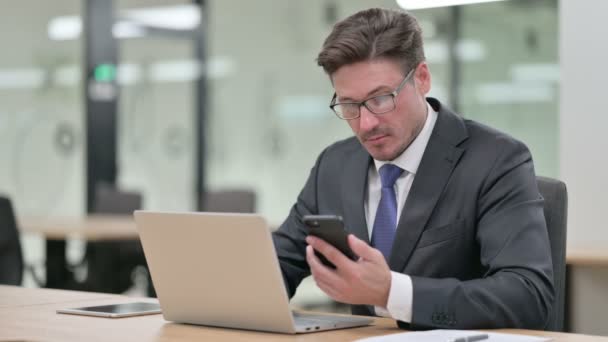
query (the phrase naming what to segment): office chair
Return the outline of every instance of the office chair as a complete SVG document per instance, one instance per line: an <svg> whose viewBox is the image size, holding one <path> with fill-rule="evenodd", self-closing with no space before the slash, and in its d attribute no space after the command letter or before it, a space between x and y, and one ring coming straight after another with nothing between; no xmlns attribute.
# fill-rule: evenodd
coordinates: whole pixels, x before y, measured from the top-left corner
<svg viewBox="0 0 608 342"><path fill-rule="evenodd" d="M16 221L12 205L9 199L5 197L0 197L0 284L7 285L21 285L24 268L23 258Z"/></svg>
<svg viewBox="0 0 608 342"><path fill-rule="evenodd" d="M226 190L208 191L203 194L201 211L214 212L226 212L249 213L255 212L256 200L256 195L254 191L245 189L230 189Z"/></svg>
<svg viewBox="0 0 608 342"><path fill-rule="evenodd" d="M141 209L142 203L142 198L141 194L134 192L129 192L117 189L111 185L103 184L96 185L94 200L93 212L103 214L117 214L132 215L134 210Z"/></svg>
<svg viewBox="0 0 608 342"><path fill-rule="evenodd" d="M147 267L140 241L97 241L86 243L85 260L87 267L87 278L84 285L84 290L111 293L121 293L127 290L132 284L132 272L139 265ZM101 184L96 187L94 199L93 213L100 214L132 215L133 211L142 208L142 196L138 193L119 190L109 185Z"/></svg>
<svg viewBox="0 0 608 342"><path fill-rule="evenodd" d="M540 176L538 176L537 181L540 193L544 199L544 211L550 243L553 265L555 296L554 306L550 314L546 329L552 331L564 331L565 292L566 272L566 246L567 224L567 191L565 183L558 180Z"/></svg>

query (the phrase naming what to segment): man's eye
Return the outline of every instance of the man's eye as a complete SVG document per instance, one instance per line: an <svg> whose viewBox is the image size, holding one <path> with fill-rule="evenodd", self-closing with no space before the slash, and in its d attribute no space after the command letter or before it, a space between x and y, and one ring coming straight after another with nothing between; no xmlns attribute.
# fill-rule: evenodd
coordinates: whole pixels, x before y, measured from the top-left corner
<svg viewBox="0 0 608 342"><path fill-rule="evenodd" d="M391 100L391 96L385 95L387 96L379 96L372 98L367 101L367 103L369 106L378 107L388 104L390 104Z"/></svg>
<svg viewBox="0 0 608 342"><path fill-rule="evenodd" d="M359 106L356 104L346 103L348 104L341 104L341 105L345 111L357 111Z"/></svg>

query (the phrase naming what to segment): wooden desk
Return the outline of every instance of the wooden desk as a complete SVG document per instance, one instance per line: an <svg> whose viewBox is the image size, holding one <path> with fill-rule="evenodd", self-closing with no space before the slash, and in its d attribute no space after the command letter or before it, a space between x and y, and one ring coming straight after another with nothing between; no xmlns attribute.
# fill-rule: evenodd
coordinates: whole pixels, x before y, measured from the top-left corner
<svg viewBox="0 0 608 342"><path fill-rule="evenodd" d="M28 217L20 218L18 223L21 232L28 234L39 234L50 240L64 240L70 238L78 238L90 241L109 240L134 240L139 238L133 217L129 215L119 215L93 214L83 218L66 218L56 217L44 218ZM597 247L593 248L572 247L567 249L567 264L572 265L608 265L608 248L601 248Z"/></svg>
<svg viewBox="0 0 608 342"><path fill-rule="evenodd" d="M77 302L89 300L108 299L117 297L116 295L85 292L68 291L49 289L29 289L20 287L0 285L0 311L4 308L11 308L28 306L68 302Z"/></svg>
<svg viewBox="0 0 608 342"><path fill-rule="evenodd" d="M567 264L571 266L608 266L608 248L593 247L589 248L576 247L572 247L567 249Z"/></svg>
<svg viewBox="0 0 608 342"><path fill-rule="evenodd" d="M54 311L61 308L129 302L137 299L121 296L69 291L32 289L4 286L0 286L0 299L10 295L13 299L12 305L0 306L0 341L12 340L33 341L144 341L230 341L240 340L253 341L349 341L367 337L405 332L397 328L393 320L382 318L375 319L374 326L299 335L287 335L171 323L164 320L161 315L155 315L114 319L58 314ZM608 342L608 338L584 335L524 330L503 329L498 331L508 333L553 337L554 341Z"/></svg>
<svg viewBox="0 0 608 342"><path fill-rule="evenodd" d="M565 327L566 331L570 331L580 327L573 326L575 320L573 316L576 312L575 306L585 308L580 304L576 305L573 294L576 288L574 278L575 268L604 268L608 266L608 248L601 248L598 246L589 246L585 247L579 246L571 246L567 248L566 259L566 288L565 299L566 303L565 316ZM605 300L598 298L599 304L595 304L601 306L605 305ZM593 315L593 311L589 311L589 314Z"/></svg>
<svg viewBox="0 0 608 342"><path fill-rule="evenodd" d="M67 265L65 258L65 239L70 238L78 238L97 241L106 240L135 240L139 238L132 216L100 215L91 215L85 218L25 218L20 220L19 224L23 233L33 233L43 235L46 239L46 259L47 281L46 286L50 288L81 289L83 288L73 280L73 276ZM565 327L569 331L572 327L572 318L569 313L572 307L570 302L572 283L571 275L572 267L581 266L604 267L608 266L608 248L603 249L598 247L594 248L568 247L567 252L566 308Z"/></svg>
<svg viewBox="0 0 608 342"><path fill-rule="evenodd" d="M26 217L19 220L20 231L24 233L43 235L47 239L60 240L64 240L68 238L81 238L89 241L110 240L131 240L138 239L139 237L133 217L130 215L114 215L98 214L89 216L82 218L44 218Z"/></svg>
<svg viewBox="0 0 608 342"><path fill-rule="evenodd" d="M18 224L21 232L27 234L40 234L46 239L46 247L45 251L46 259L46 288L73 289L81 287L74 279L72 272L69 270L66 259L66 239L71 238L77 238L89 241L130 240L138 240L139 237L133 217L129 215L116 215L98 214L80 218L40 218L30 217L20 218Z"/></svg>

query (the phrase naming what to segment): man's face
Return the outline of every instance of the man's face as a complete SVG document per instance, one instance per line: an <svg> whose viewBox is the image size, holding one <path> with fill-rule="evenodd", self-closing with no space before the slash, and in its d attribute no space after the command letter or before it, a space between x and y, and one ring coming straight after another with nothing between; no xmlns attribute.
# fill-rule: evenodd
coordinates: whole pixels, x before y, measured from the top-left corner
<svg viewBox="0 0 608 342"><path fill-rule="evenodd" d="M404 86L395 99L396 108L392 111L378 115L372 113L364 106L360 106L360 117L348 121L351 128L361 143L372 157L377 160L386 161L393 160L403 152L416 137L422 128L426 119L427 107L425 96L430 88L430 75L427 65L423 61L415 70L411 80ZM337 98L337 102L360 102L375 96L389 94L394 91L403 80L405 76L401 65L394 61L386 59L376 59L342 66L331 75Z"/></svg>

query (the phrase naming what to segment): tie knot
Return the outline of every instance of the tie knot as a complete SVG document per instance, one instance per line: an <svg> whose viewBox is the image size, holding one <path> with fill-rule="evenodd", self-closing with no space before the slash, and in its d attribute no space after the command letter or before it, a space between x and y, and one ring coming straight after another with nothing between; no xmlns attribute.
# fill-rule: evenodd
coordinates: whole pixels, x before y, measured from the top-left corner
<svg viewBox="0 0 608 342"><path fill-rule="evenodd" d="M384 164L379 170L382 186L384 188L392 188L396 180L397 180L404 170L397 166L392 164Z"/></svg>

